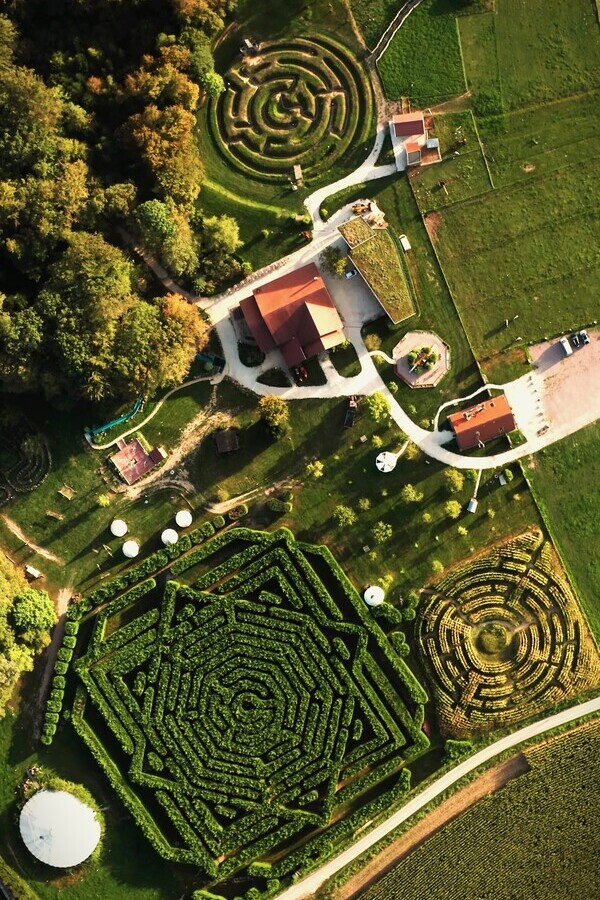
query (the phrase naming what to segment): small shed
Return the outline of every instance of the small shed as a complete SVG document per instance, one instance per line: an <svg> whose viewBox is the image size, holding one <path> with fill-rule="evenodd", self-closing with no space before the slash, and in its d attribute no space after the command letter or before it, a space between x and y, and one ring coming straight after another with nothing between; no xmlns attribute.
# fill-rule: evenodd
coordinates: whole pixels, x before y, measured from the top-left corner
<svg viewBox="0 0 600 900"><path fill-rule="evenodd" d="M415 165L419 165L421 161L421 146L416 142L410 141L405 143L405 147L407 159L407 166Z"/></svg>
<svg viewBox="0 0 600 900"><path fill-rule="evenodd" d="M27 577L33 580L40 578L42 574L38 569L30 565L25 565L25 572Z"/></svg>
<svg viewBox="0 0 600 900"><path fill-rule="evenodd" d="M239 449L239 435L237 430L233 428L227 428L214 433L214 440L217 452L221 455L227 453L233 452Z"/></svg>
<svg viewBox="0 0 600 900"><path fill-rule="evenodd" d="M472 497L469 501L467 507L467 511L470 513L475 513L477 509L478 505L478 500L474 497Z"/></svg>

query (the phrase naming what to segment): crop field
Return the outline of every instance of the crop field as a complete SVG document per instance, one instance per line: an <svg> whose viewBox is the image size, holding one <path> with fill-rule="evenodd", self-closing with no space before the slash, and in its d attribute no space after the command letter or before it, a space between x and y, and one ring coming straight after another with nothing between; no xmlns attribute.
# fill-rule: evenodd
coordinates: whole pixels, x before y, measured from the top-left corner
<svg viewBox="0 0 600 900"><path fill-rule="evenodd" d="M423 0L398 31L378 63L378 67L388 99L398 99L402 96L408 96L415 107L432 106L466 90L465 77L462 61L458 28L454 13L456 8L452 0Z"/></svg>
<svg viewBox="0 0 600 900"><path fill-rule="evenodd" d="M318 37L264 43L256 57L238 59L227 71L225 77L227 88L211 106L210 119L212 134L221 152L237 167L249 175L265 179L290 180L294 165L301 165L304 177L309 180L315 171L319 175L337 163L352 145L362 143L370 133L372 110L371 88L365 74L348 49L332 38Z"/></svg>
<svg viewBox="0 0 600 900"><path fill-rule="evenodd" d="M417 900L425 896L434 900L454 900L458 897L486 900L549 900L589 900L600 893L600 873L597 862L600 854L600 833L596 825L600 810L600 796L596 788L600 774L597 748L600 741L600 723L597 719L527 750L525 754L532 769L481 801L429 839L362 895L363 900Z"/></svg>
<svg viewBox="0 0 600 900"><path fill-rule="evenodd" d="M600 669L597 652L551 544L543 540L540 532L532 530L454 569L433 585L432 590L422 597L417 613L417 632L420 650L433 687L442 733L464 739L480 731L514 724L597 683Z"/></svg>
<svg viewBox="0 0 600 900"><path fill-rule="evenodd" d="M600 514L599 494L596 487L600 482L600 423L596 423L538 453L525 470L527 478L578 594L596 641L600 646L600 535L598 529Z"/></svg>
<svg viewBox="0 0 600 900"><path fill-rule="evenodd" d="M73 725L156 850L164 858L200 867L210 882L240 871L261 857L275 855L272 864L251 867L248 876L284 877L311 860L326 855L365 820L392 804L409 786L404 764L426 750L429 742L421 730L427 696L402 659L408 650L403 633L395 630L387 637L326 549L296 543L290 531L260 532L234 528L202 543L215 529L205 525L171 548L149 557L117 581L104 585L72 609L63 646L76 644L74 670L78 683L72 710ZM59 653L57 694L61 692L70 649ZM55 726L49 723L43 733L51 740Z"/></svg>

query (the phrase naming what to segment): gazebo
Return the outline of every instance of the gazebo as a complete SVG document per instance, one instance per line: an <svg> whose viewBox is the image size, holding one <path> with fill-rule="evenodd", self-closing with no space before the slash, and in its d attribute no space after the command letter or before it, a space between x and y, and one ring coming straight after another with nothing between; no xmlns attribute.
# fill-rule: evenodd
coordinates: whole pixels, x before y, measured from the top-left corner
<svg viewBox="0 0 600 900"><path fill-rule="evenodd" d="M87 859L97 846L101 836L101 827L94 810L67 791L55 791L42 789L27 801L20 813L19 826L22 839L30 853L43 863L58 868L65 868L75 866Z"/></svg>
<svg viewBox="0 0 600 900"><path fill-rule="evenodd" d="M187 509L182 509L177 512L175 518L176 525L180 528L185 528L189 527L192 523L193 518L191 512Z"/></svg>
<svg viewBox="0 0 600 900"><path fill-rule="evenodd" d="M121 519L116 519L111 522L110 528L111 534L117 537L122 537L128 532L128 527L125 521Z"/></svg>
<svg viewBox="0 0 600 900"><path fill-rule="evenodd" d="M365 591L363 596L365 601L368 606L373 607L383 604L385 596L384 590L379 585L370 585Z"/></svg>
<svg viewBox="0 0 600 900"><path fill-rule="evenodd" d="M178 538L178 534L173 528L168 528L162 531L161 540L164 546L168 546L173 544L177 542Z"/></svg>
<svg viewBox="0 0 600 900"><path fill-rule="evenodd" d="M139 545L135 540L129 540L124 543L122 548L124 556L128 558L136 558L140 551Z"/></svg>

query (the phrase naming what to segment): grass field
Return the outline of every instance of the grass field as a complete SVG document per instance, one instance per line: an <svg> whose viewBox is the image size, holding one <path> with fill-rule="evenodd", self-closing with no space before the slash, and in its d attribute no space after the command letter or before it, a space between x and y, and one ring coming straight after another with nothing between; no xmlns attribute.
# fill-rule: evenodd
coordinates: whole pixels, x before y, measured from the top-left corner
<svg viewBox="0 0 600 900"><path fill-rule="evenodd" d="M368 47L372 49L403 4L404 0L351 0L350 4L355 20L361 31Z"/></svg>
<svg viewBox="0 0 600 900"><path fill-rule="evenodd" d="M526 470L527 478L580 598L582 606L598 644L600 645L600 535L598 524L600 517L599 497L597 487L600 482L600 423L596 423L538 453Z"/></svg>
<svg viewBox="0 0 600 900"><path fill-rule="evenodd" d="M423 0L397 32L377 64L388 99L397 99L406 95L417 108L441 102L466 90L458 29L454 13L456 8L452 0Z"/></svg>
<svg viewBox="0 0 600 900"><path fill-rule="evenodd" d="M486 797L430 838L374 885L362 893L363 900L416 900L425 896L433 900L454 900L458 897L481 900L589 900L600 892L600 873L597 862L600 851L600 833L596 826L600 808L600 796L595 787L600 776L597 748L600 737L600 723L597 719L526 751L531 770L505 785L503 789Z"/></svg>

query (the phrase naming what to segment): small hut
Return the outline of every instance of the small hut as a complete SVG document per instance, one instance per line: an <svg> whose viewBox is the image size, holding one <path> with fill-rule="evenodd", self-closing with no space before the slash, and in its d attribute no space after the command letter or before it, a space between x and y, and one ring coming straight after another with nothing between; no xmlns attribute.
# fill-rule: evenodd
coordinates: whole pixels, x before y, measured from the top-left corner
<svg viewBox="0 0 600 900"><path fill-rule="evenodd" d="M227 428L214 433L214 440L217 452L221 455L239 450L239 435L237 430L233 428Z"/></svg>

